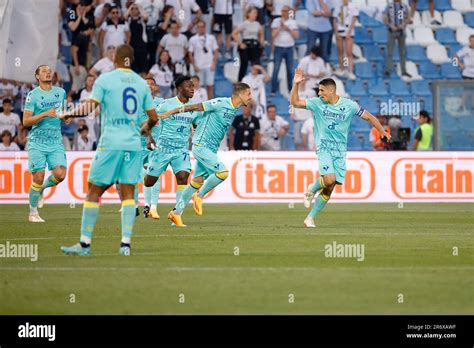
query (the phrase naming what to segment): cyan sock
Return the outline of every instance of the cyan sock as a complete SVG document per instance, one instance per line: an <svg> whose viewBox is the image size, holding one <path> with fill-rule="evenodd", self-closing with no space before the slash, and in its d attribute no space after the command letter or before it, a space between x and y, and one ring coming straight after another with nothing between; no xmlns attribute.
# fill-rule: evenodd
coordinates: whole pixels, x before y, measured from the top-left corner
<svg viewBox="0 0 474 348"><path fill-rule="evenodd" d="M219 178L214 174L215 175L211 175L205 182L199 191L198 196L202 198L210 191L217 186L223 182L225 180L223 180Z"/></svg>
<svg viewBox="0 0 474 348"><path fill-rule="evenodd" d="M84 203L81 224L81 236L80 241L86 244L90 244L92 238L93 232L97 219L99 212L99 202L91 202L85 201Z"/></svg>
<svg viewBox="0 0 474 348"><path fill-rule="evenodd" d="M42 186L38 184L33 182L30 187L29 194L29 198L30 212L37 212L37 207L39 199L41 195L41 192Z"/></svg>
<svg viewBox="0 0 474 348"><path fill-rule="evenodd" d="M41 194L46 188L55 186L59 184L59 180L58 180L51 174L46 180L43 184L41 190Z"/></svg>
<svg viewBox="0 0 474 348"><path fill-rule="evenodd" d="M135 204L134 200L123 200L122 203L121 221L122 235L122 243L130 244L131 237L133 232L133 228L135 219Z"/></svg>
<svg viewBox="0 0 474 348"><path fill-rule="evenodd" d="M155 183L150 189L151 189L151 204L156 206L158 202L160 193L161 183L160 179L158 179Z"/></svg>
<svg viewBox="0 0 474 348"><path fill-rule="evenodd" d="M194 187L192 182L191 184L187 185L185 189L183 191L180 198L175 207L175 209L176 213L181 214L184 210L186 206L189 202L193 194L199 190L199 187ZM201 185L198 185L194 184L194 185L199 186Z"/></svg>
<svg viewBox="0 0 474 348"><path fill-rule="evenodd" d="M324 208L327 203L329 199L329 196L326 196L322 194L319 194L315 201L311 210L308 216L313 218Z"/></svg>

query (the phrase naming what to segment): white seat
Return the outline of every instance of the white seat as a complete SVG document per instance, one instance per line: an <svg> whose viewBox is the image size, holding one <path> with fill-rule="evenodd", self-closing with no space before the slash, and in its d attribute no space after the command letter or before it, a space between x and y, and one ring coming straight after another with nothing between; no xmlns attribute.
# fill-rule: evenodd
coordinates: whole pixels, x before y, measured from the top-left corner
<svg viewBox="0 0 474 348"><path fill-rule="evenodd" d="M440 12L435 10L434 13L434 18L432 18L430 13L429 10L426 10L422 12L421 19L423 25L429 27L433 28L437 28L441 26L439 25L433 25L430 23L434 20L436 20L440 23L443 23L443 20Z"/></svg>
<svg viewBox="0 0 474 348"><path fill-rule="evenodd" d="M445 47L439 44L432 44L427 47L427 57L435 64L441 64L450 62L450 58L449 58Z"/></svg>
<svg viewBox="0 0 474 348"><path fill-rule="evenodd" d="M239 64L235 64L234 62L228 62L224 64L224 76L233 83L239 82L238 81L238 76L239 68Z"/></svg>
<svg viewBox="0 0 474 348"><path fill-rule="evenodd" d="M388 3L388 0L367 0L367 6L364 11L365 12L370 16L377 20L382 21L383 21L383 17L382 14L386 7ZM361 9L362 11L362 8L358 8Z"/></svg>
<svg viewBox="0 0 474 348"><path fill-rule="evenodd" d="M473 11L474 7L474 5L473 3L472 5L470 0L452 0L451 3L453 9L458 11L462 13Z"/></svg>
<svg viewBox="0 0 474 348"><path fill-rule="evenodd" d="M353 0L352 3L357 6L357 7L360 11L364 11L367 6L366 0Z"/></svg>
<svg viewBox="0 0 474 348"><path fill-rule="evenodd" d="M425 27L418 27L414 29L414 38L417 43L422 46L426 47L429 45L437 42L434 37L434 35L432 29Z"/></svg>
<svg viewBox="0 0 474 348"><path fill-rule="evenodd" d="M405 31L406 36L405 37L405 41L406 45L416 45L417 43L414 38L412 30L410 28L406 28Z"/></svg>
<svg viewBox="0 0 474 348"><path fill-rule="evenodd" d="M413 29L418 27L422 27L424 26L421 20L421 16L419 12L417 11L415 11L414 15L413 15L411 24L407 26Z"/></svg>
<svg viewBox="0 0 474 348"><path fill-rule="evenodd" d="M353 44L353 56L355 56L354 63L365 62L367 62L367 60L364 56L362 51L359 45L355 44ZM356 57L358 58L355 58Z"/></svg>
<svg viewBox="0 0 474 348"><path fill-rule="evenodd" d="M456 30L456 39L460 44L465 45L469 45L469 36L473 34L474 34L474 29L469 27L461 27Z"/></svg>
<svg viewBox="0 0 474 348"><path fill-rule="evenodd" d="M307 29L308 19L308 12L305 8L304 10L297 10L295 14L295 21L296 21L299 28L303 29Z"/></svg>
<svg viewBox="0 0 474 348"><path fill-rule="evenodd" d="M443 17L443 26L446 26L450 28L454 29L465 26L464 22L463 17L460 12L456 11L450 11L452 10L448 11L445 11Z"/></svg>
<svg viewBox="0 0 474 348"><path fill-rule="evenodd" d="M347 97L348 95L346 91L345 92L345 87L343 82L338 78L334 76L331 78L335 81L336 85L336 94L341 96L343 97Z"/></svg>
<svg viewBox="0 0 474 348"><path fill-rule="evenodd" d="M402 79L406 81L419 80L423 79L423 77L419 74L417 66L414 62L410 61L406 61L406 69L408 73L413 77L409 78L406 78L401 76L401 68L400 63L397 63L397 73Z"/></svg>

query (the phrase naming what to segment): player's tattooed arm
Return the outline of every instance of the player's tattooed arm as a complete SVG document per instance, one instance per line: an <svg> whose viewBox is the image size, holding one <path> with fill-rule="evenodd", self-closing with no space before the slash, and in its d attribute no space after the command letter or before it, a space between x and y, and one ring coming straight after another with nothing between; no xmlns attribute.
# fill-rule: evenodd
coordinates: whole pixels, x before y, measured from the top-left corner
<svg viewBox="0 0 474 348"><path fill-rule="evenodd" d="M147 121L144 122L141 128L141 133L149 138L151 138L151 130L158 122L159 117L154 108L146 111L148 117Z"/></svg>
<svg viewBox="0 0 474 348"><path fill-rule="evenodd" d="M83 102L82 102L77 105L72 109L62 114L59 118L65 122L66 122L72 118L77 117L83 117L93 113L100 104L96 100L92 99L89 99Z"/></svg>
<svg viewBox="0 0 474 348"><path fill-rule="evenodd" d="M293 107L302 108L306 108L306 104L305 100L300 99L298 93L299 86L305 79L303 72L301 68L297 68L295 73L293 81L293 84L290 97L290 103Z"/></svg>
<svg viewBox="0 0 474 348"><path fill-rule="evenodd" d="M384 138L388 141L390 141L391 137L391 136L384 128L381 124L376 117L374 117L371 113L366 110L364 110L361 117L365 120L367 121L378 130L380 134L382 139Z"/></svg>
<svg viewBox="0 0 474 348"><path fill-rule="evenodd" d="M53 108L37 115L33 115L31 111L27 110L24 111L23 120L23 126L28 127L30 127L38 123L42 120L47 117L51 117L53 118L57 117L56 111L57 110Z"/></svg>

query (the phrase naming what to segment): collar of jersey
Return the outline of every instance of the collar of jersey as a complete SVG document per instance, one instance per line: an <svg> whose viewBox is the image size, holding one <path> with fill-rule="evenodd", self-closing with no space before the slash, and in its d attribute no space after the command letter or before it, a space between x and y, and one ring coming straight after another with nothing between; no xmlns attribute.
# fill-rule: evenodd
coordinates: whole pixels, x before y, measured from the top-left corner
<svg viewBox="0 0 474 348"><path fill-rule="evenodd" d="M131 72L132 70L128 68L118 68L115 70L119 70L127 72Z"/></svg>
<svg viewBox="0 0 474 348"><path fill-rule="evenodd" d="M232 102L232 97L229 97L229 102L232 108L235 109L235 107Z"/></svg>
<svg viewBox="0 0 474 348"><path fill-rule="evenodd" d="M185 103L182 103L179 99L177 95L175 98L180 105L185 105ZM189 99L188 102L189 104Z"/></svg>

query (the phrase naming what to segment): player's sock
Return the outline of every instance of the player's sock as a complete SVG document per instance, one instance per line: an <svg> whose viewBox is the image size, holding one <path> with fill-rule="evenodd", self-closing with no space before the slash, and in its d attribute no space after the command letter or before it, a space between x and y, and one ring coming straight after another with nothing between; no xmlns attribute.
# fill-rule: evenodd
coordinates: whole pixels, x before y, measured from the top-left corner
<svg viewBox="0 0 474 348"><path fill-rule="evenodd" d="M318 192L321 189L326 188L326 185L324 183L323 177L319 177L317 181L312 185L310 189L314 193Z"/></svg>
<svg viewBox="0 0 474 348"><path fill-rule="evenodd" d="M215 175L210 176L205 182L201 189L199 190L198 197L203 198L207 193L220 184L228 177L228 171L223 171L221 172L215 173Z"/></svg>
<svg viewBox="0 0 474 348"><path fill-rule="evenodd" d="M138 183L136 186L135 184L134 192L134 196L135 206L138 207L139 202L138 198L139 194Z"/></svg>
<svg viewBox="0 0 474 348"><path fill-rule="evenodd" d="M122 227L122 238L121 242L126 244L130 244L135 218L135 201L132 199L122 201L121 223Z"/></svg>
<svg viewBox="0 0 474 348"><path fill-rule="evenodd" d="M316 199L316 200L308 216L314 218L317 214L320 211L324 208L328 201L330 197L330 196L325 195L324 193L320 193Z"/></svg>
<svg viewBox="0 0 474 348"><path fill-rule="evenodd" d="M179 201L182 195L182 194L186 187L186 185L179 185L177 186L176 197L176 206Z"/></svg>
<svg viewBox="0 0 474 348"><path fill-rule="evenodd" d="M150 206L151 202L151 193L152 187L148 187L144 186L144 194L145 206Z"/></svg>
<svg viewBox="0 0 474 348"><path fill-rule="evenodd" d="M186 206L189 202L193 194L199 190L201 187L203 185L192 180L191 179L191 183L188 185L186 187L183 191L179 200L176 205L174 209L177 214L181 214L184 210Z"/></svg>
<svg viewBox="0 0 474 348"><path fill-rule="evenodd" d="M29 196L30 214L35 214L39 211L37 211L38 201L41 195L41 193L42 185L33 182L30 187L29 194Z"/></svg>
<svg viewBox="0 0 474 348"><path fill-rule="evenodd" d="M81 233L80 242L83 247L90 245L94 228L96 223L99 212L99 202L94 202L84 201L83 211L81 225Z"/></svg>
<svg viewBox="0 0 474 348"><path fill-rule="evenodd" d="M51 187L55 186L59 184L59 180L58 180L53 176L55 175L50 175L43 184L41 188L41 192L43 192L43 190L49 187Z"/></svg>
<svg viewBox="0 0 474 348"><path fill-rule="evenodd" d="M152 210L156 210L157 209L157 205L159 198L160 191L161 185L161 181L158 179L152 187L150 187L150 193L151 199L150 197L151 208Z"/></svg>

